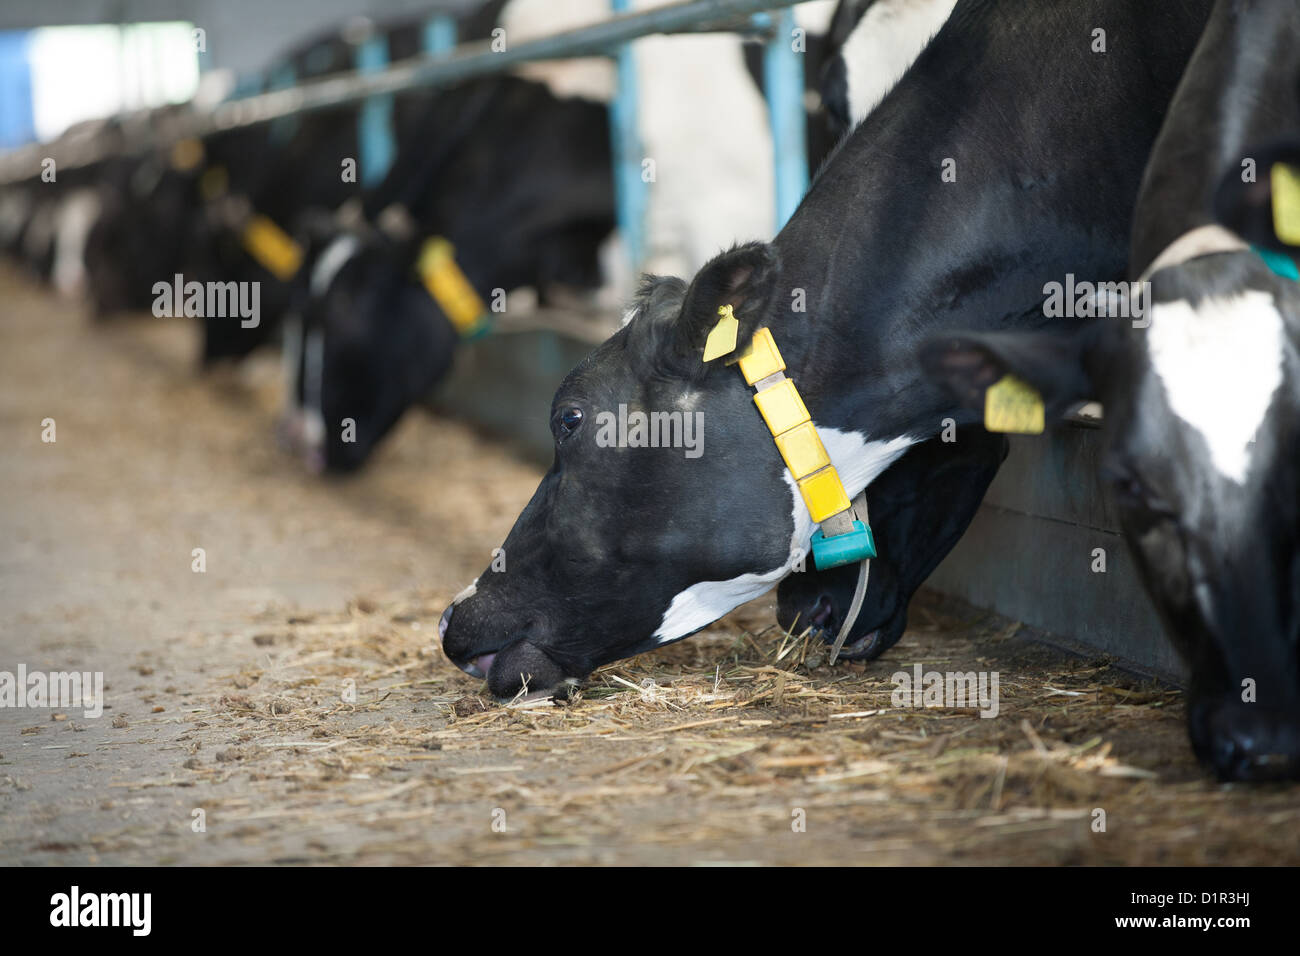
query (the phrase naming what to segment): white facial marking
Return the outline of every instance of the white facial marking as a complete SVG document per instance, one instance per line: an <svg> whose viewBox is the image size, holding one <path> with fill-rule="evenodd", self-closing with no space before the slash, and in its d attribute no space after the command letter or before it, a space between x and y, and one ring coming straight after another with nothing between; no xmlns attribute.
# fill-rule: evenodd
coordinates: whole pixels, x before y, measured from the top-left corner
<svg viewBox="0 0 1300 956"><path fill-rule="evenodd" d="M313 269L310 281L310 291L313 296L320 297L327 293L334 279L346 263L359 251L360 243L354 235L344 234L334 239L322 253Z"/></svg>
<svg viewBox="0 0 1300 956"><path fill-rule="evenodd" d="M57 229L55 237L55 254L52 278L55 286L60 293L69 296L77 296L85 284L85 249L89 234L100 215L101 203L96 193L88 188L77 191L64 200L59 209Z"/></svg>
<svg viewBox="0 0 1300 956"><path fill-rule="evenodd" d="M950 16L957 0L877 0L868 10L844 44L841 51L845 63L851 121L855 124L864 119L897 83Z"/></svg>
<svg viewBox="0 0 1300 956"><path fill-rule="evenodd" d="M304 369L303 374L304 442L310 448L318 448L323 445L325 437L325 425L322 402L324 350L323 332L319 329L313 329L307 333L304 349Z"/></svg>
<svg viewBox="0 0 1300 956"><path fill-rule="evenodd" d="M291 314L285 317L282 327L282 349L281 358L282 374L285 385L285 409L291 411L301 408L297 388L297 382L303 347L303 330L301 317L296 314Z"/></svg>
<svg viewBox="0 0 1300 956"><path fill-rule="evenodd" d="M786 563L763 574L748 573L727 581L709 581L695 584L675 596L653 636L661 644L677 640L711 623L737 607L764 594L789 573L805 554L805 568L812 569L809 545L814 527L811 516L794 480L786 470L783 475L792 495L792 515L794 528ZM818 427L818 432L850 498L862 491L908 448L920 439L902 436L886 441L869 441L861 433Z"/></svg>
<svg viewBox="0 0 1300 956"><path fill-rule="evenodd" d="M1284 323L1269 292L1249 290L1227 298L1205 298L1195 307L1184 300L1155 306L1147 336L1149 355L1174 413L1202 434L1217 470L1240 485L1246 482L1252 451L1251 442L1263 422L1275 392L1282 382L1285 347Z"/></svg>

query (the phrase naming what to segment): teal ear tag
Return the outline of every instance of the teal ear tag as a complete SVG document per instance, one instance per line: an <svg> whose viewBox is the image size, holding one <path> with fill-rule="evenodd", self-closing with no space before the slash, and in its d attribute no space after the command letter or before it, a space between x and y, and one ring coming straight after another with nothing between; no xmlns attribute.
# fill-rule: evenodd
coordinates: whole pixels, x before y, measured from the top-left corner
<svg viewBox="0 0 1300 956"><path fill-rule="evenodd" d="M855 564L869 558L875 558L877 554L871 529L861 521L853 520L853 530L828 538L824 536L820 528L812 534L811 547L815 565L818 570L823 570L844 565Z"/></svg>

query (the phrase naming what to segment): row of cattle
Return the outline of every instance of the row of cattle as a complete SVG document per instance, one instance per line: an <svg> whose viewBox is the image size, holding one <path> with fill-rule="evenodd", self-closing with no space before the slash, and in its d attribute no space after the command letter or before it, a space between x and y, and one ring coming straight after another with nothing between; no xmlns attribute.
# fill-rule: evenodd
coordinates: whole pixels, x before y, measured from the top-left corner
<svg viewBox="0 0 1300 956"><path fill-rule="evenodd" d="M69 295L85 294L99 319L138 310L200 318L203 366L240 359L267 345L282 345L288 399L278 434L312 470L349 471L362 466L406 410L425 397L449 368L460 341L482 333L516 290L532 290L541 305L582 303L613 287L631 292L632 277L619 275L609 117L614 67L602 60L531 65L514 75L490 76L438 90L408 90L391 98L391 163L381 177L371 176L361 129L366 106L351 105L180 140L170 133L193 107L174 107L73 128L56 147L91 143L106 157L85 165L39 170L0 189L0 248ZM660 163L647 225L650 267L696 269L731 235L767 232L772 220L770 145L727 158L708 145L700 129L725 120L729 137L746 142L767 134L761 87L761 46L718 35L665 41L642 60L646 151ZM608 15L607 0L490 0L461 14L456 25L461 42L486 41L499 31L509 44ZM412 18L379 25L359 21L295 47L273 73L308 81L352 68L360 45L380 34L393 61L419 55L425 23ZM833 145L833 129L815 105L807 145L815 161ZM664 101L681 100L707 79L717 100L672 113ZM826 39L815 32L803 44L815 82ZM166 147L132 148L145 135Z"/></svg>
<svg viewBox="0 0 1300 956"><path fill-rule="evenodd" d="M984 427L991 395L1009 384L1028 408L1053 420L1090 398L1104 404L1104 471L1147 591L1188 667L1187 723L1194 752L1224 780L1300 779L1300 282L1300 6L1292 0L1039 0L1031 5L1006 0L844 1L840 12L854 27L833 51L823 95L854 123L776 239L740 245L714 258L691 279L649 277L625 326L570 374L552 402L555 461L503 544L508 567L484 572L442 615L442 650L499 697L561 692L599 666L682 639L775 586L781 625L832 639L853 602L858 569L805 566L814 519L771 436L779 430L737 369L702 356L722 317L735 317L740 344L768 329L850 499L866 490L878 556L842 657L874 659L901 637L912 595L965 530L1008 449L1005 437ZM660 448L609 447L594 424L601 411L622 407L704 413L707 453L694 458ZM885 90L858 85L884 51L911 50ZM1126 279L1149 284L1122 310L1099 291ZM1062 319L1045 293L1093 283ZM933 22L930 42L910 46L907 29Z"/></svg>
<svg viewBox="0 0 1300 956"><path fill-rule="evenodd" d="M1294 280L1294 144L1300 136L1300 13L1293 0L1038 0L840 0L813 69L831 132L843 131L794 217L772 241L741 244L701 265L693 280L647 277L623 327L566 378L550 410L556 460L507 538L505 570L485 572L442 616L443 651L499 697L562 691L600 666L683 638L776 586L780 624L832 639L854 602L857 569L816 570L804 562L815 522L739 372L701 356L721 310L735 317L740 344L769 329L849 497L866 491L878 556L840 657L871 660L900 639L912 595L962 535L1007 452L1006 438L983 427L988 392L1009 374L1026 383L1050 419L1091 398L1105 404L1106 473L1148 590L1189 667L1188 727L1195 752L1227 780L1300 777L1300 481L1293 461L1300 430L1300 290ZM174 275L260 286L260 322L205 316L205 360L236 356L281 335L290 401L284 434L316 468L352 469L447 368L460 338L479 333L490 294L529 286L560 302L602 284L602 247L614 227L607 107L520 75L395 96L396 163L375 186L339 177L339 157L357 157L357 111L342 108L181 142L165 153L119 157L59 174L59 200L37 179L0 193L0 241L58 281L62 234L99 313L154 306L157 283ZM610 447L591 422L618 407L703 414L707 453L694 458L666 448ZM1045 288L1074 281L1149 280L1144 320L1058 319L1044 304ZM738 168L764 148L691 128L680 109L694 165ZM302 78L345 66L352 53L341 38L304 47L294 66ZM740 207L718 214L706 181L696 191L705 219L739 240L758 234ZM462 38L484 37L503 14L499 2L459 24ZM417 42L414 25L396 25L387 38L395 56ZM1070 314L1095 316L1105 301L1095 296ZM697 64L723 88L718 59ZM72 195L95 195L78 218Z"/></svg>

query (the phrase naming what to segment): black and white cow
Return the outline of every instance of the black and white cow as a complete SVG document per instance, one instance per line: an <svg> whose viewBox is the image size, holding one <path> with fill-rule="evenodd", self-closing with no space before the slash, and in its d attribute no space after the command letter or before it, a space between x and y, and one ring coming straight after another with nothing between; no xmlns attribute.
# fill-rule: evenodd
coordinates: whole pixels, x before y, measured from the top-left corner
<svg viewBox="0 0 1300 956"><path fill-rule="evenodd" d="M867 488L881 553L848 648L853 657L878 654L902 633L910 596L967 525L1006 448L973 426L950 445L939 436L960 405L922 374L916 355L930 328L1021 328L1041 324L1044 276L1124 274L1133 201L1161 118L1205 20L1208 3L1137 5L1117 0L1023 4L961 0L937 36L822 170L798 211L771 244L745 244L714 259L688 284L678 279L650 279L628 324L570 374L556 394L551 413L556 459L504 543L505 570L486 572L446 610L440 628L444 653L498 696L558 689L603 664L682 639L785 579L814 582L781 594L782 615L806 620L827 599L836 618L847 604L854 575L792 573L808 548L813 523L737 370L701 362L701 349L722 305L732 305L743 342L761 325L770 329L850 495ZM604 447L598 421L618 407L703 416L704 447L697 458L678 448ZM1093 52L1099 27L1108 35L1107 53Z"/></svg>
<svg viewBox="0 0 1300 956"><path fill-rule="evenodd" d="M1037 387L1051 413L1087 398L1101 398L1105 407L1103 471L1114 493L1124 533L1169 636L1189 666L1188 717L1192 747L1224 780L1300 779L1300 397L1300 282L1276 273L1236 235L1215 224L1215 207L1235 227L1257 226L1253 183L1243 190L1222 188L1256 166L1264 183L1274 158L1251 147L1300 132L1300 6L1292 0L1219 0L1152 154L1135 215L1131 273L1150 277L1150 305L1138 321L1101 318L1072 330L1032 335L958 335L935 343L925 354L930 370L978 408L987 386L1009 372ZM1293 264L1283 259L1277 271L1295 276Z"/></svg>
<svg viewBox="0 0 1300 956"><path fill-rule="evenodd" d="M529 285L543 295L557 287L591 289L600 285L598 249L615 225L607 111L604 105L579 98L557 98L541 83L506 75L481 79L398 103L398 160L387 178L366 201L369 223L396 216L403 229L345 227L321 252L310 273L310 296L302 315L301 356L294 358L290 391L298 401L286 430L311 468L345 472L358 468L410 406L424 397L448 368L459 335L442 304L430 294L417 269L426 241L438 236L452 243L456 267L485 305L514 289Z"/></svg>

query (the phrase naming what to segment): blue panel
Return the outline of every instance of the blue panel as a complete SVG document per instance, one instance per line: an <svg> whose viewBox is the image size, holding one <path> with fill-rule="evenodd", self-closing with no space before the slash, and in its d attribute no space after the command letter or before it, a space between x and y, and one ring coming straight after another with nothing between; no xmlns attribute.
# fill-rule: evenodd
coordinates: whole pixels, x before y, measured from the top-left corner
<svg viewBox="0 0 1300 956"><path fill-rule="evenodd" d="M35 140L33 105L31 91L30 65L28 59L28 33L24 31L0 31L0 148L10 148L20 146Z"/></svg>
<svg viewBox="0 0 1300 956"><path fill-rule="evenodd" d="M806 140L806 120L803 102L804 91L803 54L793 50L792 34L795 27L794 13L788 8L770 16L775 24L775 35L766 46L764 56L764 85L766 90L774 152L776 231L780 230L794 212L809 186Z"/></svg>
<svg viewBox="0 0 1300 956"><path fill-rule="evenodd" d="M368 98L362 106L359 117L360 179L364 186L373 186L383 180L395 158L395 145L392 126L393 100L390 94ZM380 34L365 41L357 50L356 68L363 73L380 71L386 67L389 61L387 38Z"/></svg>
<svg viewBox="0 0 1300 956"><path fill-rule="evenodd" d="M642 177L642 162L644 158L639 138L637 75L632 44L624 44L617 53L617 90L610 109L610 115L618 228L634 273L639 273L644 261L644 224L648 202L647 186ZM631 0L610 0L613 13L625 13L631 8Z"/></svg>

